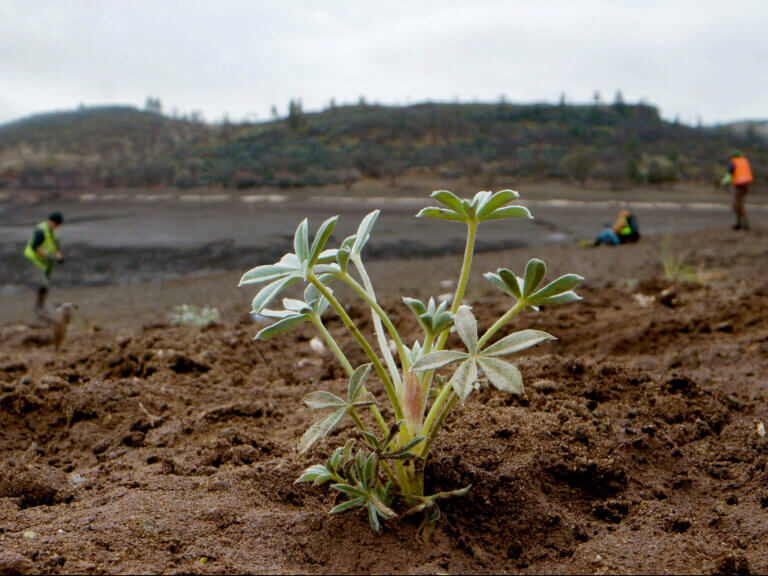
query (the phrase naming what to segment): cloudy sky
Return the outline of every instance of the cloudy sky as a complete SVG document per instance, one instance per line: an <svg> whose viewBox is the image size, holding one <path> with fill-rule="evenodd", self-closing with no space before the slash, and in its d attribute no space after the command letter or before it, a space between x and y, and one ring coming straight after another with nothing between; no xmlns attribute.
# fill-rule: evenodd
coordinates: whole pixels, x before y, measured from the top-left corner
<svg viewBox="0 0 768 576"><path fill-rule="evenodd" d="M405 104L428 100L445 101L498 100L503 94L509 102L557 101L562 92L572 102L589 102L596 90L609 102L620 89L626 101L646 100L660 106L664 116L692 123L768 117L768 2L761 0L526 0L522 1L466 0L0 0L0 122L47 110L108 103L143 104L147 95L160 97L167 112L201 110L206 120L268 118L273 104L284 114L290 98L302 99L305 110L322 109L333 98L339 103L356 101L363 95L370 102Z"/></svg>

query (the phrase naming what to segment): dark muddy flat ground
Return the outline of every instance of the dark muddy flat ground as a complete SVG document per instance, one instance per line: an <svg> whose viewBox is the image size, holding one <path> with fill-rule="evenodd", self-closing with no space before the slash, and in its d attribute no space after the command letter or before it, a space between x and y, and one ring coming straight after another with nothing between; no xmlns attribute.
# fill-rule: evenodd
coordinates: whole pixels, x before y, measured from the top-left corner
<svg viewBox="0 0 768 576"><path fill-rule="evenodd" d="M338 241L354 231L361 218L376 207L384 210L377 224L377 242L369 249L368 259L420 257L463 252L463 227L413 219L413 215L429 202L425 193L408 188L373 188L362 189L356 197L333 192L306 191L289 193L278 191L256 194L209 191L189 193L146 191L63 194L55 198L17 193L0 203L0 265L5 273L0 281L0 297L16 294L33 279L33 270L20 254L33 226L55 207L65 212L67 223L60 233L67 252L67 263L55 272L58 286L92 286L133 283L217 270L237 270L275 260L290 248L293 231L302 217L308 216L315 226L330 215L342 215L332 240ZM521 204L528 205L537 217L531 221L487 223L477 249L483 251L575 241L594 237L606 223L611 223L621 207L629 206L637 214L644 234L654 235L728 225L731 221L728 194L699 189L639 190L613 193L551 185L531 185L522 189ZM768 216L768 204L763 196L755 195L750 208L756 218Z"/></svg>
<svg viewBox="0 0 768 576"><path fill-rule="evenodd" d="M254 291L233 288L240 271L219 271L144 283L59 288L55 298L77 302L95 328L92 332L75 324L61 354L52 352L50 329L22 321L32 300L25 292L0 298L0 568L50 573L188 572L381 573L589 572L762 573L768 571L768 441L758 430L768 419L768 219L756 212L750 233L731 232L726 211L710 227L675 235L672 248L702 278L699 284L664 280L659 236L628 247L591 249L552 243L481 253L476 260L468 300L486 327L510 305L480 275L501 265L519 270L532 255L546 259L553 274L576 271L587 277L580 304L521 316L514 327L547 329L560 340L516 357L527 388L523 399L485 390L455 411L437 444L426 476L433 491L474 485L467 497L446 503L444 520L424 544L417 539L415 522L391 521L381 535L372 538L362 515L326 516L334 500L326 489L292 485L300 470L352 436L352 427L344 428L309 456L296 460L294 446L314 416L298 402L310 390L342 391L345 379L331 358L310 350L311 329L304 327L263 344L251 341L257 328L245 313ZM457 255L389 259L382 253L369 269L384 305L411 340L418 330L398 296L448 293L459 264ZM216 305L224 317L220 326L206 329L168 326L174 304ZM364 361L342 324L329 315L328 324L354 362ZM350 315L367 327L366 310L352 299Z"/></svg>

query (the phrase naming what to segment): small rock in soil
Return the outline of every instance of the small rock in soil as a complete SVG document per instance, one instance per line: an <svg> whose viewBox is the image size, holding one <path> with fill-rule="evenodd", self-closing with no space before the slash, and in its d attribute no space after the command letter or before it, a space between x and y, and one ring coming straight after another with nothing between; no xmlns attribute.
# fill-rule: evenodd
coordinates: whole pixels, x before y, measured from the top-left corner
<svg viewBox="0 0 768 576"><path fill-rule="evenodd" d="M669 518L666 522L663 528L666 532L675 533L684 533L688 531L691 526L691 521L686 518Z"/></svg>
<svg viewBox="0 0 768 576"><path fill-rule="evenodd" d="M550 394L556 392L558 389L558 384L550 380L542 379L532 383L531 387L538 392L544 394Z"/></svg>
<svg viewBox="0 0 768 576"><path fill-rule="evenodd" d="M745 555L741 552L730 552L720 557L716 562L711 573L717 575L725 575L729 574L748 575L752 574L750 565Z"/></svg>
<svg viewBox="0 0 768 576"><path fill-rule="evenodd" d="M67 501L71 496L66 475L59 470L43 464L18 464L10 462L0 467L0 497L11 497L22 498L22 507L41 505L47 505Z"/></svg>
<svg viewBox="0 0 768 576"><path fill-rule="evenodd" d="M8 575L29 573L32 569L33 565L29 559L19 554L12 552L2 552L0 555L0 575Z"/></svg>

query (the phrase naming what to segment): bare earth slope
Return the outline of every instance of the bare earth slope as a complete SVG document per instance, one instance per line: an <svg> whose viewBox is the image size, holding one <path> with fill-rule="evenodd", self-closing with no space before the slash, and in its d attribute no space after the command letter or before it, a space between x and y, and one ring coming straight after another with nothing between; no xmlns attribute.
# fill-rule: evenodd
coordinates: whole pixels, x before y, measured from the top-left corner
<svg viewBox="0 0 768 576"><path fill-rule="evenodd" d="M422 545L413 521L391 521L380 536L371 536L365 519L355 514L328 518L334 499L328 490L292 484L303 467L325 455L353 433L346 427L310 456L297 461L293 447L314 416L298 405L303 395L319 387L339 393L344 387L341 369L309 349L310 329L302 329L266 343L253 343L254 325L229 311L222 326L207 329L167 327L138 312L131 323L90 333L76 329L59 357L50 350L48 331L17 324L0 326L0 572L16 565L47 573L72 572L362 572L435 573L519 571L528 572L768 572L768 438L758 435L757 422L768 423L768 230L762 226L748 235L712 230L679 240L693 265L701 264L708 279L704 285L672 285L659 279L658 240L614 250L552 246L543 251L555 269L582 272L589 277L580 305L522 316L516 327L544 328L561 338L518 359L528 390L524 399L484 390L455 411L428 467L428 483L435 490L474 486L467 496L444 505L445 519ZM450 276L456 259L378 263L371 271L392 290L417 288L412 271L419 268L433 279ZM484 287L471 302L486 327L508 303ZM498 263L518 267L532 250L480 255L477 274ZM417 327L393 296L384 304L413 336ZM362 361L339 321L328 321L356 361ZM368 328L365 309L353 304L350 314ZM246 295L229 303L240 308ZM173 301L172 282L164 296ZM194 279L205 291L206 278Z"/></svg>

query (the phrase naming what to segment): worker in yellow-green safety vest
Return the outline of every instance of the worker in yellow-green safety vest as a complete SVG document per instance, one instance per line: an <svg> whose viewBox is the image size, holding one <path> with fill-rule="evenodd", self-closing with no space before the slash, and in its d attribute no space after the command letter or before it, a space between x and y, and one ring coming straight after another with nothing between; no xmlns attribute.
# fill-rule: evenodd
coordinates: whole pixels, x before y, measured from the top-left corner
<svg viewBox="0 0 768 576"><path fill-rule="evenodd" d="M622 210L619 214L613 226L606 226L605 230L596 238L593 245L597 246L601 244L614 245L636 242L640 239L640 233L637 218L628 210Z"/></svg>
<svg viewBox="0 0 768 576"><path fill-rule="evenodd" d="M48 316L45 307L45 302L49 289L52 270L55 263L64 263L56 231L63 224L63 215L59 212L52 212L45 221L36 226L32 236L25 247L24 254L36 267L38 280L37 295L35 310L38 315L44 317Z"/></svg>

